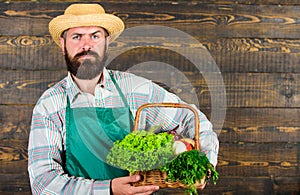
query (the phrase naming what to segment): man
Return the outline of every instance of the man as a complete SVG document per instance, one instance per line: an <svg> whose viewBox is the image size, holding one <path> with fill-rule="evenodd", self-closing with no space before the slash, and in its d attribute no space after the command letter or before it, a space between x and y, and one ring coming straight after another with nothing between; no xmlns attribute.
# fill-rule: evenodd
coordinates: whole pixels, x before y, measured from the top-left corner
<svg viewBox="0 0 300 195"><path fill-rule="evenodd" d="M137 108L143 104L151 102L183 102L176 96L166 91L162 88L148 80L128 73L109 70L104 67L109 43L115 40L124 30L124 25L121 19L111 14L106 14L103 8L98 4L73 4L66 9L64 14L53 19L49 24L49 31L55 43L62 49L68 69L68 76L46 91L37 102L33 112L28 151L28 169L33 194L85 194L150 194L158 190L159 186L145 186L133 187L132 183L140 180L140 176L128 176L127 172L116 167L112 167L105 162L105 157L114 141L122 139L129 133ZM193 136L192 128L193 124L192 115L186 111L180 110L169 110L163 109L144 116L145 128L164 122L160 130L165 130L177 128L177 132L187 136ZM212 128L211 124L200 110L200 140L201 148L207 155L211 163L216 167L218 150L218 139Z"/></svg>

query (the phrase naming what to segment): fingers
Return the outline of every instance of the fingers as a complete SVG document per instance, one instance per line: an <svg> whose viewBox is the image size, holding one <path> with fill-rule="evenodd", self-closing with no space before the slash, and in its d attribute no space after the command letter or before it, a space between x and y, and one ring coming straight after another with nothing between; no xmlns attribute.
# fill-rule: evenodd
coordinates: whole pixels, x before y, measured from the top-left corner
<svg viewBox="0 0 300 195"><path fill-rule="evenodd" d="M140 180L140 175L134 175L130 176L122 177L114 179L115 180L117 180L119 184L126 184L128 185L132 183L136 182Z"/></svg>
<svg viewBox="0 0 300 195"><path fill-rule="evenodd" d="M133 187L133 189L132 189L134 193L134 194L139 195L146 195L151 194L156 191L159 190L159 186L151 185L152 186L148 185L150 186L141 186ZM138 182L141 178L141 176L139 175L132 175L130 179L131 181L131 183Z"/></svg>
<svg viewBox="0 0 300 195"><path fill-rule="evenodd" d="M202 184L197 184L196 187L197 189L202 190L205 188L206 184L206 182Z"/></svg>
<svg viewBox="0 0 300 195"><path fill-rule="evenodd" d="M138 182L141 178L141 176L139 175L133 175L131 176L130 177L130 183Z"/></svg>
<svg viewBox="0 0 300 195"><path fill-rule="evenodd" d="M111 188L113 192L114 195L132 194L137 195L147 195L151 194L156 191L159 190L159 186L153 186L155 185L147 186L139 186L137 187L131 186L131 183L139 181L141 177L139 176L141 175L131 175L133 176L122 177L113 179L111 182Z"/></svg>
<svg viewBox="0 0 300 195"><path fill-rule="evenodd" d="M154 185L152 186L143 186L133 187L134 194L139 195L146 195L151 194L156 191L159 190L159 186L154 186Z"/></svg>

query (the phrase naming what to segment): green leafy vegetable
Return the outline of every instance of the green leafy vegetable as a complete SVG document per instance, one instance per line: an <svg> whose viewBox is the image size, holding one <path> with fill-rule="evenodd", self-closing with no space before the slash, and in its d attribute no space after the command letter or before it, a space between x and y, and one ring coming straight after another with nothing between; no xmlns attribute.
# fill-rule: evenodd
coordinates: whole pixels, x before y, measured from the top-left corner
<svg viewBox="0 0 300 195"><path fill-rule="evenodd" d="M210 163L208 159L205 154L197 150L192 150L180 154L172 161L166 165L162 166L160 170L167 173L167 177L166 180L174 182L178 181L182 183L187 186L186 191L188 193L197 194L197 190L195 184L201 181L205 176L207 183L211 177L215 185L217 180L218 180L219 174Z"/></svg>
<svg viewBox="0 0 300 195"><path fill-rule="evenodd" d="M174 156L172 148L173 142L173 135L166 132L156 134L152 132L143 131L135 131L129 134L122 140L116 141L110 151L107 157L107 162L112 165L128 171L132 173L136 171L144 171L156 169L164 165L174 159Z"/></svg>
<svg viewBox="0 0 300 195"><path fill-rule="evenodd" d="M112 165L133 173L137 171L148 171L156 169L167 174L166 181L179 182L186 186L186 193L197 194L197 184L204 180L208 183L211 179L215 185L219 177L219 174L211 164L205 154L197 150L192 150L184 152L176 156L173 153L173 142L174 135L167 132L156 134L155 133L142 130L143 131L136 131L129 134L122 140L116 141L107 157L107 162Z"/></svg>

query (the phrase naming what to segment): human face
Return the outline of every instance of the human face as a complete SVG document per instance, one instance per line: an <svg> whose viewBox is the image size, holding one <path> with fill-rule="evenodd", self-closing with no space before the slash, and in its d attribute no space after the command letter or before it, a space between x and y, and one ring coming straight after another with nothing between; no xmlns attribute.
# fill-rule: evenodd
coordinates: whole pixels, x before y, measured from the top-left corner
<svg viewBox="0 0 300 195"><path fill-rule="evenodd" d="M108 42L105 32L102 28L98 27L78 27L69 29L61 40L62 49L64 53L67 66L72 75L80 79L86 79L90 80L101 74L102 71L105 64L106 57L106 53Z"/></svg>

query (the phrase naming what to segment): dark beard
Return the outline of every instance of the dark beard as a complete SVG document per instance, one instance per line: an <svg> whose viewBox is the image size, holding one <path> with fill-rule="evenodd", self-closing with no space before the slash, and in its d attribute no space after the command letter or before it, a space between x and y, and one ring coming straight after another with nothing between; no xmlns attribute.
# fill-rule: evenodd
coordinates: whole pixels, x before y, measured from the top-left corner
<svg viewBox="0 0 300 195"><path fill-rule="evenodd" d="M88 80L90 80L101 74L105 65L105 63L107 58L107 54L104 50L104 54L102 60L98 54L92 51L84 51L75 55L73 58L70 57L65 47L65 60L67 65L67 69L71 74L75 76L79 79ZM81 62L80 63L79 58L84 55L89 55L94 57L94 59L86 59Z"/></svg>

